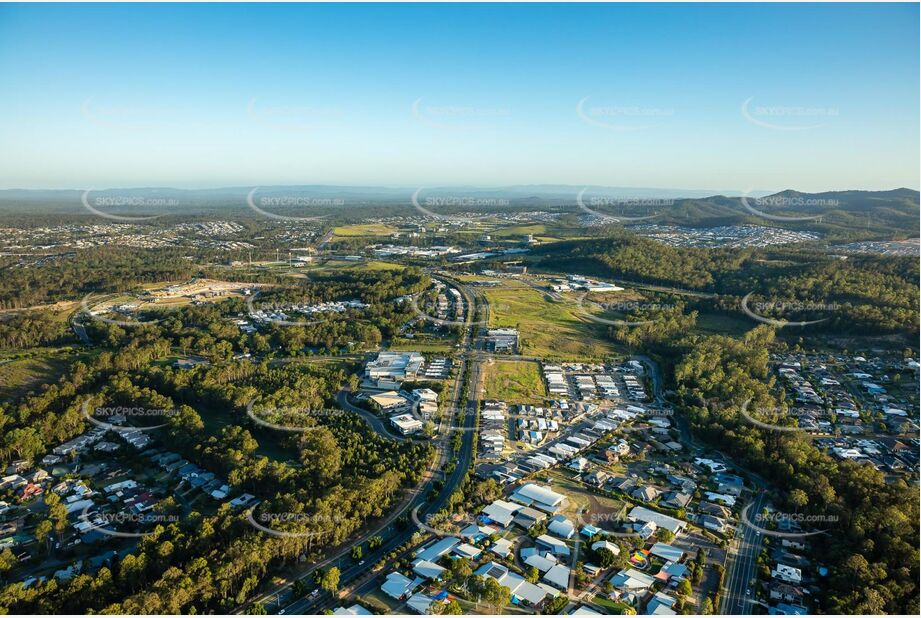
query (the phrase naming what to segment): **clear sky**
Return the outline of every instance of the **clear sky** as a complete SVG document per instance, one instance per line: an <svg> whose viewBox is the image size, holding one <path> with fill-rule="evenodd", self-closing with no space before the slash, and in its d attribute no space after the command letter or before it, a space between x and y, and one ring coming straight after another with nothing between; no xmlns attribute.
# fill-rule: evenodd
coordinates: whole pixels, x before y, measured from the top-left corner
<svg viewBox="0 0 921 618"><path fill-rule="evenodd" d="M331 184L405 186L461 184L489 186L542 183L702 189L877 189L919 186L919 13L918 4L675 5L168 5L0 5L0 188L202 187L281 184Z"/></svg>

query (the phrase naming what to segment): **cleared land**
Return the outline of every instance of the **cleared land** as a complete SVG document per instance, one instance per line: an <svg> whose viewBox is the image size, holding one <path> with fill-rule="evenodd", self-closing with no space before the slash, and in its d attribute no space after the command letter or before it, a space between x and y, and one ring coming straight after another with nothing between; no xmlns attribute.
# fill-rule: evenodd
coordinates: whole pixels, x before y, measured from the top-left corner
<svg viewBox="0 0 921 618"><path fill-rule="evenodd" d="M334 228L333 232L335 236L344 237L374 236L381 236L393 234L399 229L383 224L375 224L358 224L341 226Z"/></svg>
<svg viewBox="0 0 921 618"><path fill-rule="evenodd" d="M544 403L547 395L544 383L537 363L524 361L494 361L486 365L483 372L484 378L484 397L488 399L497 399L513 403L538 404Z"/></svg>
<svg viewBox="0 0 921 618"><path fill-rule="evenodd" d="M44 384L50 384L56 382L67 370L76 357L70 356L57 355L16 359L7 361L0 359L0 399L7 400L21 396L31 390L37 390Z"/></svg>
<svg viewBox="0 0 921 618"><path fill-rule="evenodd" d="M615 343L607 340L604 325L593 322L584 317L574 300L555 300L548 295L519 283L510 281L502 288L482 288L490 306L489 327L511 327L519 329L521 340L521 354L528 356L569 359L602 359L624 352Z"/></svg>

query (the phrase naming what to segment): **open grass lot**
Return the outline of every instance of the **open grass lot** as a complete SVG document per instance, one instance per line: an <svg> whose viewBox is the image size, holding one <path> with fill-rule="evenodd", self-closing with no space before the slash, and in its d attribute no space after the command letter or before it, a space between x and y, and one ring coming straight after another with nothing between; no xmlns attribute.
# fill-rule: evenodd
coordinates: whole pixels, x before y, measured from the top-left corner
<svg viewBox="0 0 921 618"><path fill-rule="evenodd" d="M358 261L331 259L319 260L302 268L298 268L296 272L333 272L355 270L372 271L395 270L403 270L405 266L393 263L380 261Z"/></svg>
<svg viewBox="0 0 921 618"><path fill-rule="evenodd" d="M518 328L521 338L521 351L523 355L577 360L602 359L626 352L607 338L604 325L593 322L583 316L574 300L556 300L539 291L514 281L509 281L501 288L483 288L490 305L489 327L509 327Z"/></svg>
<svg viewBox="0 0 921 618"><path fill-rule="evenodd" d="M593 597L592 602L606 611L608 615L624 614L629 609L633 609L628 604L620 602L613 601L603 595Z"/></svg>
<svg viewBox="0 0 921 618"><path fill-rule="evenodd" d="M695 330L701 334L706 335L720 334L736 337L740 337L750 330L757 326L757 323L744 315L737 316L721 313L708 313L699 313Z"/></svg>
<svg viewBox="0 0 921 618"><path fill-rule="evenodd" d="M340 237L380 236L390 235L398 231L398 229L384 224L378 224L358 224L335 227L333 231L334 235Z"/></svg>
<svg viewBox="0 0 921 618"><path fill-rule="evenodd" d="M15 398L23 395L31 390L37 390L44 384L54 383L65 373L72 363L85 356L77 353L60 353L48 352L27 357L0 359L0 399L6 400Z"/></svg>
<svg viewBox="0 0 921 618"><path fill-rule="evenodd" d="M605 496L597 495L593 493L576 480L577 473L560 470L555 470L546 474L553 490L567 496L567 504L562 512L572 521L578 525L578 509L583 509L581 517L584 522L593 523L602 528L611 528L610 524L604 522L613 522L623 515L627 505L622 501Z"/></svg>
<svg viewBox="0 0 921 618"><path fill-rule="evenodd" d="M498 399L513 403L540 404L544 403L547 395L545 386L537 363L522 361L493 361L485 366L484 373L484 397Z"/></svg>
<svg viewBox="0 0 921 618"><path fill-rule="evenodd" d="M395 351L417 351L422 353L439 354L447 355L452 353L455 349L454 344L450 341L431 339L400 339L393 342L389 345L389 349Z"/></svg>

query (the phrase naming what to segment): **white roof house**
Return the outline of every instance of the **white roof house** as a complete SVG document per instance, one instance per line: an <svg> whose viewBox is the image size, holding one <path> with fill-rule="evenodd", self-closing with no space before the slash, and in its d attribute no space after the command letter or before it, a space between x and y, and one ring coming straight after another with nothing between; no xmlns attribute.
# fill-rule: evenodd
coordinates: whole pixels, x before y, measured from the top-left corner
<svg viewBox="0 0 921 618"><path fill-rule="evenodd" d="M420 559L415 560L413 563L413 572L417 575L425 579L432 580L440 580L446 569L433 562Z"/></svg>
<svg viewBox="0 0 921 618"><path fill-rule="evenodd" d="M792 584L800 584L802 580L802 571L798 568L780 563L778 563L776 567L771 572L771 576L773 577Z"/></svg>
<svg viewBox="0 0 921 618"><path fill-rule="evenodd" d="M336 608L333 612L333 615L373 615L373 613L365 608L359 604L354 604L347 608L341 606Z"/></svg>
<svg viewBox="0 0 921 618"><path fill-rule="evenodd" d="M544 547L557 556L569 556L570 552L569 547L561 540L545 534L536 538L537 545Z"/></svg>
<svg viewBox="0 0 921 618"><path fill-rule="evenodd" d="M386 580L381 586L381 590L389 596L395 599L400 600L413 591L417 585L416 580L412 580L398 572L395 571L388 574Z"/></svg>
<svg viewBox="0 0 921 618"><path fill-rule="evenodd" d="M565 539L570 539L575 533L575 527L573 523L562 515L552 518L548 524L548 531L556 535Z"/></svg>
<svg viewBox="0 0 921 618"><path fill-rule="evenodd" d="M567 590L569 586L570 575L571 571L567 566L557 564L547 571L542 577L543 580L561 590Z"/></svg>
<svg viewBox="0 0 921 618"><path fill-rule="evenodd" d="M515 491L510 497L514 501L530 506L553 512L560 508L565 498L561 495L551 490L550 488L532 483L527 483Z"/></svg>
<svg viewBox="0 0 921 618"><path fill-rule="evenodd" d="M489 547L489 551L501 557L506 558L512 553L512 541L501 537L496 543Z"/></svg>
<svg viewBox="0 0 921 618"><path fill-rule="evenodd" d="M657 527L666 529L676 534L685 528L687 524L686 522L652 510L644 507L636 506L628 514L628 518L632 521L642 522L644 523L651 522L655 523Z"/></svg>
<svg viewBox="0 0 921 618"><path fill-rule="evenodd" d="M429 614L429 610L434 601L431 597L421 593L416 593L407 600L407 606L416 613L424 615Z"/></svg>
<svg viewBox="0 0 921 618"><path fill-rule="evenodd" d="M382 393L376 394L371 396L370 399L378 408L384 411L393 410L407 406L409 403L407 399L395 391L387 391Z"/></svg>
<svg viewBox="0 0 921 618"><path fill-rule="evenodd" d="M460 542L459 538L452 537L445 537L418 551L415 555L416 558L425 561L434 561L452 551Z"/></svg>
<svg viewBox="0 0 921 618"><path fill-rule="evenodd" d="M650 588L656 580L654 578L635 569L630 568L622 570L610 578L610 580L613 586L618 589L624 591L644 591Z"/></svg>
<svg viewBox="0 0 921 618"><path fill-rule="evenodd" d="M543 573L548 571L552 568L557 565L557 561L550 553L548 558L537 553L534 554L530 555L523 561L526 565L534 567L540 572Z"/></svg>
<svg viewBox="0 0 921 618"><path fill-rule="evenodd" d="M591 549L594 551L597 551L601 549L605 549L612 552L615 556L620 554L620 548L618 545L605 540L600 540L591 545Z"/></svg>
<svg viewBox="0 0 921 618"><path fill-rule="evenodd" d="M491 520L499 524L504 527L511 524L517 511L521 509L520 505L515 504L502 500L496 500L482 509L482 514L486 515Z"/></svg>
<svg viewBox="0 0 921 618"><path fill-rule="evenodd" d="M514 597L532 606L539 605L549 593L540 586L532 584L519 575L511 572L504 566L495 562L488 562L475 571L475 575L489 577L496 580L500 585L508 587Z"/></svg>

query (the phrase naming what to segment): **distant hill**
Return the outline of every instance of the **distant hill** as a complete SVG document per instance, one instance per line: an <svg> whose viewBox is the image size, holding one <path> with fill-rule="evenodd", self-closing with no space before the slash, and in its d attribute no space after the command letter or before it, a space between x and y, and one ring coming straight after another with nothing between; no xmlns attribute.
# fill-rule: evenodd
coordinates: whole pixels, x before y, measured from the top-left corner
<svg viewBox="0 0 921 618"><path fill-rule="evenodd" d="M555 185L544 184L497 187L460 186L412 188L325 185L259 186L254 198L257 203L266 198L311 198L297 206L298 214L335 212L354 217L367 216L412 214L412 198L461 197L469 202L435 209L445 214L467 210L504 212L545 209L582 215L591 212L628 217L656 216L647 223L696 227L755 224L816 231L833 240L917 238L919 226L919 191L903 188L884 191L853 190L805 193L790 189L772 194L756 192L746 195L675 189ZM181 216L258 216L247 207L247 197L255 187L228 187L207 189L137 188L97 190L86 197L91 203L106 202L105 212L131 216L158 214ZM82 205L84 190L0 190L0 213L27 216L31 214L91 215ZM283 214L286 207L282 199L271 211Z"/></svg>
<svg viewBox="0 0 921 618"><path fill-rule="evenodd" d="M656 209L661 214L649 222L697 227L711 227L723 225L756 224L819 232L829 239L872 238L900 239L917 237L919 228L919 191L901 188L887 191L832 191L812 194L789 190L761 197L737 197L715 196L704 199L677 200L672 206Z"/></svg>

